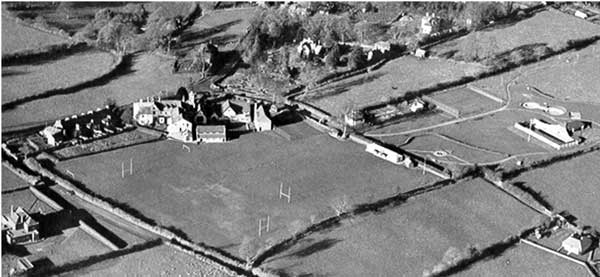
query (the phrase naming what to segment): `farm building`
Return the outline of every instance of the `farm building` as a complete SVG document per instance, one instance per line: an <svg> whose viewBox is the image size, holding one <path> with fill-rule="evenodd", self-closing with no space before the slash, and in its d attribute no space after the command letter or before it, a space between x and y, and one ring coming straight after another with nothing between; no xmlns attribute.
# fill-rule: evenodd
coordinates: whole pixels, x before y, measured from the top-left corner
<svg viewBox="0 0 600 277"><path fill-rule="evenodd" d="M563 241L561 245L564 250L569 254L581 255L585 253L592 248L592 239L590 236L586 236L578 234L573 234Z"/></svg>
<svg viewBox="0 0 600 277"><path fill-rule="evenodd" d="M352 110L349 114L345 114L344 119L345 119L345 123L350 126L357 126L364 123L365 121L364 115L362 111L358 110Z"/></svg>
<svg viewBox="0 0 600 277"><path fill-rule="evenodd" d="M425 109L426 105L426 102L419 98L418 98L414 100L409 104L409 110L414 113L422 110Z"/></svg>
<svg viewBox="0 0 600 277"><path fill-rule="evenodd" d="M366 146L366 147L365 151L370 153L378 157L386 160L391 162L395 164L402 164L405 158L404 155L397 153L397 152L380 145L375 143L371 143Z"/></svg>
<svg viewBox="0 0 600 277"><path fill-rule="evenodd" d="M2 215L2 229L4 234L6 231L6 239L9 244L17 244L35 242L39 240L39 224L36 220L32 219L30 215L21 207L17 207L16 211L11 205L9 215Z"/></svg>
<svg viewBox="0 0 600 277"><path fill-rule="evenodd" d="M199 143L217 143L226 142L226 127L223 125L201 125L196 127L196 138Z"/></svg>
<svg viewBox="0 0 600 277"><path fill-rule="evenodd" d="M193 141L193 131L192 122L180 116L181 117L174 118L174 122L172 124L168 125L167 129L168 137L179 140L187 142Z"/></svg>
<svg viewBox="0 0 600 277"><path fill-rule="evenodd" d="M181 116L183 109L183 101L177 100L154 101L154 99L145 100L141 99L139 101L133 103L133 118L139 125L146 126L154 124L167 125L171 125L173 117Z"/></svg>
<svg viewBox="0 0 600 277"><path fill-rule="evenodd" d="M263 105L258 105L258 103L255 107L254 112L254 126L257 131L265 131L272 130L273 126L271 119L267 116L266 112Z"/></svg>
<svg viewBox="0 0 600 277"><path fill-rule="evenodd" d="M426 50L419 48L415 50L415 54L414 55L419 58L425 58L427 53Z"/></svg>
<svg viewBox="0 0 600 277"><path fill-rule="evenodd" d="M54 126L48 126L41 131L41 135L46 139L46 143L52 146L58 146L63 139L64 138L63 134L63 130Z"/></svg>
<svg viewBox="0 0 600 277"><path fill-rule="evenodd" d="M427 13L426 14L421 20L421 33L424 34L430 34L438 32L440 23L440 19L434 15L436 14L434 13L431 14Z"/></svg>
<svg viewBox="0 0 600 277"><path fill-rule="evenodd" d="M559 124L549 124L537 119L532 119L528 122L517 122L514 126L516 129L525 133L529 136L531 136L552 147L553 148L558 150L577 145L578 141L571 137L566 127Z"/></svg>
<svg viewBox="0 0 600 277"><path fill-rule="evenodd" d="M226 119L233 122L247 123L251 123L251 107L248 103L244 102L227 100L221 103L221 107L220 112L221 118Z"/></svg>

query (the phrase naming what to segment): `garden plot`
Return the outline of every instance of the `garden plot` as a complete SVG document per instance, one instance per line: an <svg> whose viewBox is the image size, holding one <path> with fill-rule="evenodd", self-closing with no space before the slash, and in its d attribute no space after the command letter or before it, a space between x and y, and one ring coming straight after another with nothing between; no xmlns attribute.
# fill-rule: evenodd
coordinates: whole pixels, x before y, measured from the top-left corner
<svg viewBox="0 0 600 277"><path fill-rule="evenodd" d="M321 134L289 141L266 132L244 135L233 141L223 144L210 144L191 146L190 154L176 141L164 141L136 146L58 163L58 169L63 171L69 170L92 191L128 205L160 224L180 229L194 241L201 241L217 246L229 246L228 250L237 254L237 248L231 248L245 236L256 236L259 218L270 217L270 236L277 237L289 236L289 223L300 220L302 224L335 214L330 204L334 198L346 196L352 204L368 202L402 191L407 191L431 182L435 177L389 163L365 152L364 148L352 143L343 143ZM284 193L291 189L291 203L279 198L279 189L282 183ZM129 159L133 159L133 175L128 175ZM122 162L125 168L126 177L122 178Z"/></svg>
<svg viewBox="0 0 600 277"><path fill-rule="evenodd" d="M344 221L341 226L312 235L285 252L266 260L265 267L275 268L292 275L310 274L319 275L352 276L421 276L424 270L428 270L441 261L444 254L451 246L462 250L468 245L475 246L480 249L496 243L529 227L535 217L536 213L481 179L477 179L454 185L416 197L397 207L379 214L372 214L349 221Z"/></svg>
<svg viewBox="0 0 600 277"><path fill-rule="evenodd" d="M3 111L2 116L2 122L3 128L12 127L34 122L40 122L50 119L55 119L76 114L104 106L108 98L115 99L118 105L127 104L149 96L158 95L160 91L175 91L179 87L185 85L194 74L172 74L173 60L160 57L149 53L132 56L130 61L124 61L126 64L125 68L118 72L114 78L106 82L66 95L59 95L30 102L21 105L14 109Z"/></svg>
<svg viewBox="0 0 600 277"><path fill-rule="evenodd" d="M23 65L6 66L2 66L2 104L7 103L22 98L42 93L49 90L68 87L98 77L108 70L115 61L115 58L109 52L93 51L90 51L65 57L61 59Z"/></svg>
<svg viewBox="0 0 600 277"><path fill-rule="evenodd" d="M12 53L27 49L36 49L45 46L63 43L67 41L65 38L54 35L31 28L17 23L15 19L5 14L4 8L2 11L2 29L1 33L2 39L2 54Z"/></svg>
<svg viewBox="0 0 600 277"><path fill-rule="evenodd" d="M430 59L422 60L409 56L405 56L390 61L372 73L363 74L334 83L323 88L313 94L309 93L306 97L320 108L334 115L342 113L347 105L363 106L380 102L391 97L396 98L404 96L408 92L417 91L434 87L442 83L457 81L463 78L476 75L484 71L485 67L475 64L465 63L442 59Z"/></svg>

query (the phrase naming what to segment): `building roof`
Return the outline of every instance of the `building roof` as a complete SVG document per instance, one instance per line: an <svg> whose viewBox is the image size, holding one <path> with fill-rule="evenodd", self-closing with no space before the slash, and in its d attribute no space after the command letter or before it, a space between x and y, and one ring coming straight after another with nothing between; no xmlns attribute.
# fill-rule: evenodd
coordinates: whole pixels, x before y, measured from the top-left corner
<svg viewBox="0 0 600 277"><path fill-rule="evenodd" d="M256 108L254 121L256 122L267 123L271 123L271 119L268 117L266 113L263 105L258 105L258 107Z"/></svg>
<svg viewBox="0 0 600 277"><path fill-rule="evenodd" d="M227 100L221 103L221 113L223 114L227 109L231 108L236 114L249 113L250 111L250 106L248 103L241 101Z"/></svg>
<svg viewBox="0 0 600 277"><path fill-rule="evenodd" d="M532 124L534 128L538 129L551 136L559 140L564 143L568 143L574 141L574 140L569 134L565 127L558 124L550 124L534 118L532 119L530 124Z"/></svg>
<svg viewBox="0 0 600 277"><path fill-rule="evenodd" d="M196 134L197 138L222 138L226 137L226 127L223 125L200 125L196 127Z"/></svg>

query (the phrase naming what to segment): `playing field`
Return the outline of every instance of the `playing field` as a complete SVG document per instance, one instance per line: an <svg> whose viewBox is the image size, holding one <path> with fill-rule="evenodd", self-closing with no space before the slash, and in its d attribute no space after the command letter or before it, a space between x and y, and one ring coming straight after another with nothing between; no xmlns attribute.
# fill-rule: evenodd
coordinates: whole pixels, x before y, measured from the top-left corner
<svg viewBox="0 0 600 277"><path fill-rule="evenodd" d="M180 229L195 241L203 241L216 246L236 245L244 235L257 236L259 218L270 217L270 236L277 237L288 236L289 223L296 220L308 221L312 217L317 220L333 215L334 211L329 206L332 199L346 195L352 203L369 202L402 191L407 191L433 181L435 177L394 165L366 153L362 147L350 142L343 143L318 133L303 123L292 125L303 137L296 140L288 141L269 132L250 134L225 144L191 145L191 154L182 148L182 144L174 141L163 141L61 162L57 167L61 170L69 170L90 189L99 194L124 202L165 226L173 226ZM291 203L279 198L280 183L286 193L291 189ZM133 158L133 175L128 175L129 159ZM121 178L121 163L126 167L126 178Z"/></svg>
<svg viewBox="0 0 600 277"><path fill-rule="evenodd" d="M448 187L419 196L393 209L380 214L368 214L353 221L346 221L341 226L310 236L287 251L267 260L265 266L279 269L293 276L305 274L344 276L420 276L425 269L430 269L442 260L445 252L452 246L463 250L468 244L481 249L498 242L529 227L536 213L482 180L477 179Z"/></svg>

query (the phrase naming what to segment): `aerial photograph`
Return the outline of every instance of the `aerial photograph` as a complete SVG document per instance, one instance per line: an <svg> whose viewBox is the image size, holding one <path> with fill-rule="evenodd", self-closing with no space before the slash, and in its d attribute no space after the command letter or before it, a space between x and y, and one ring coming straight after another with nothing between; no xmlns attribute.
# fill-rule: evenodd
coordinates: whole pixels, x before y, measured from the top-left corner
<svg viewBox="0 0 600 277"><path fill-rule="evenodd" d="M2 1L1 38L1 170L2 276L83 276L398 277L484 276L600 277L600 2L487 1L399 2L316 1L254 2L165 1L161 2L85 1L26 2Z"/></svg>

